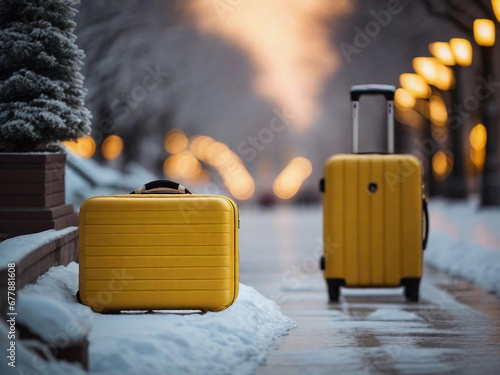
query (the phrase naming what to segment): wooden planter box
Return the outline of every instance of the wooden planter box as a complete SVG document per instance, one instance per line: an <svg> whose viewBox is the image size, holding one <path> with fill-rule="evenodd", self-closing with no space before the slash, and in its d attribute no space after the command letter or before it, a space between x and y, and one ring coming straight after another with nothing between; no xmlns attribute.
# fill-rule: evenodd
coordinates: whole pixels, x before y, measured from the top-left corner
<svg viewBox="0 0 500 375"><path fill-rule="evenodd" d="M72 205L65 204L65 182L64 178L66 154L62 153L0 153L0 240L23 234L33 233L51 229L60 229L70 226L78 226L78 218L73 209Z"/></svg>

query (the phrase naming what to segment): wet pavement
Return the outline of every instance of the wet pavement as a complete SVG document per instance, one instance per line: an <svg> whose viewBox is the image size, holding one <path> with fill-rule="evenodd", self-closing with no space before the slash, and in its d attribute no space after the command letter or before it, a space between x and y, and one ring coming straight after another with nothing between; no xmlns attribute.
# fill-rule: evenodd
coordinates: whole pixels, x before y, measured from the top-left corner
<svg viewBox="0 0 500 375"><path fill-rule="evenodd" d="M405 302L402 289L342 289L343 294L339 303L328 303L326 289L317 261L321 253L321 207L297 209L281 207L275 210L242 212L240 239L240 282L254 287L267 297L273 299L281 306L283 313L297 322L297 327L272 348L265 364L259 367L257 375L282 374L500 374L500 298L478 288L463 280L452 277L429 267L425 267L421 290L421 301L417 303Z"/></svg>

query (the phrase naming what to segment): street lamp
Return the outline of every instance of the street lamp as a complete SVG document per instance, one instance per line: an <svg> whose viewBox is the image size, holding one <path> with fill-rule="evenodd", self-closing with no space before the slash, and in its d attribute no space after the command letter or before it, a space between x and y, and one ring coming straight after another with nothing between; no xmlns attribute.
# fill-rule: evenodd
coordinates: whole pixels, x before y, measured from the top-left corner
<svg viewBox="0 0 500 375"><path fill-rule="evenodd" d="M466 39L458 38L454 38L450 40L450 46L454 57L458 65L463 66L467 66L471 65L472 61L472 46L470 42Z"/></svg>
<svg viewBox="0 0 500 375"><path fill-rule="evenodd" d="M494 45L495 41L495 25L493 21L488 19L476 19L473 24L474 39L479 46L490 47Z"/></svg>
<svg viewBox="0 0 500 375"><path fill-rule="evenodd" d="M413 95L411 91L404 88L398 88L395 93L394 100L395 105L399 110L403 111L407 111L411 109L412 109L416 102L416 98Z"/></svg>
<svg viewBox="0 0 500 375"><path fill-rule="evenodd" d="M417 74L418 74L428 82L429 84L434 86L441 90L448 90L455 86L455 80L454 75L451 69L441 63L437 58L425 57L418 57L413 59L412 65Z"/></svg>
<svg viewBox="0 0 500 375"><path fill-rule="evenodd" d="M457 198L459 199L467 197L467 189L465 179L465 175L463 151L463 129L459 128L455 129L450 129L450 145L453 156L453 168L446 182L446 194L451 198ZM456 78L460 72L459 67L465 67L471 65L473 56L471 43L467 39L457 38L452 38L449 43L449 47L454 60L456 64L451 67ZM458 105L462 100L460 88L458 86L458 78L452 91L451 89L451 100L454 105Z"/></svg>
<svg viewBox="0 0 500 375"><path fill-rule="evenodd" d="M500 22L500 0L492 0L492 7L495 15L498 21Z"/></svg>
<svg viewBox="0 0 500 375"><path fill-rule="evenodd" d="M429 44L429 49L432 55L436 58L443 64L448 66L452 66L456 64L454 56L449 43L447 42L436 42Z"/></svg>
<svg viewBox="0 0 500 375"><path fill-rule="evenodd" d="M426 82L420 75L411 73L405 73L400 75L400 79L399 79L401 87L407 90L416 98L421 98L425 99L429 98L432 92L430 87Z"/></svg>
<svg viewBox="0 0 500 375"><path fill-rule="evenodd" d="M498 125L496 122L496 108L493 95L489 95L485 100L482 106L483 123L487 133L486 152L483 174L481 202L482 206L495 205L500 205L500 182L498 176L500 173L500 162L498 154L498 147L496 143L499 137L498 130ZM493 21L484 19L478 19L474 21L474 38L476 42L481 48L483 63L483 72L487 80L488 79L494 80L493 57L493 46L495 43L495 25ZM500 4L496 1L491 1L497 18L500 10Z"/></svg>

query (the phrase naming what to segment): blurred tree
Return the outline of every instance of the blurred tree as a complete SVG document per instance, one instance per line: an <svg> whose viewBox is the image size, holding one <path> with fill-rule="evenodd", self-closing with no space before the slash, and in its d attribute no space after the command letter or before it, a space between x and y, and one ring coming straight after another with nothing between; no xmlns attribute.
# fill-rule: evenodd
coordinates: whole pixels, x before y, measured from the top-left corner
<svg viewBox="0 0 500 375"><path fill-rule="evenodd" d="M73 32L76 25L72 19L76 13L69 0L2 0L0 11L0 151L22 152L45 148L49 142L76 139L90 133L90 112L85 108L83 99L86 92L83 88L83 77L80 73L80 65L84 55L75 43L76 37Z"/></svg>

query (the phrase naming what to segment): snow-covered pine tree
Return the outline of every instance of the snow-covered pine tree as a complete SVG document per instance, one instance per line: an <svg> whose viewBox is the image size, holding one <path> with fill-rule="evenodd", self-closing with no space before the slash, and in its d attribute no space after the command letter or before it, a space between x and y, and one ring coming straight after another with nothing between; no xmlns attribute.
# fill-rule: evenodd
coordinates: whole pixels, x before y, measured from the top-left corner
<svg viewBox="0 0 500 375"><path fill-rule="evenodd" d="M84 105L84 98L86 91L83 87L83 77L79 70L84 54L75 43L76 37L73 32L76 26L73 20L76 12L72 7L72 0L0 0L0 151L24 152L44 148L48 143L56 141L74 140L90 133L90 124L91 114Z"/></svg>

